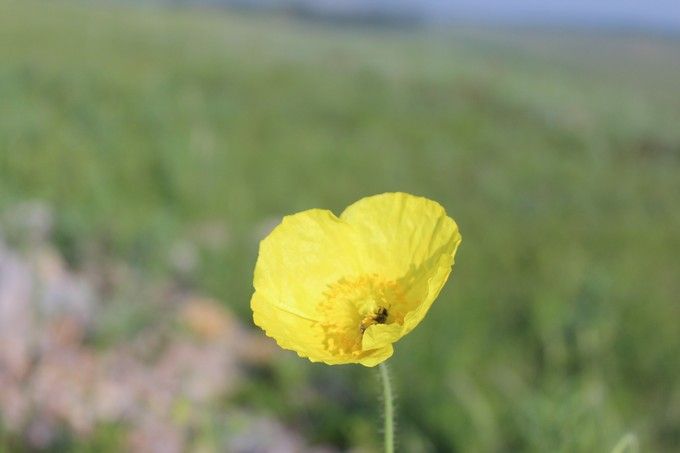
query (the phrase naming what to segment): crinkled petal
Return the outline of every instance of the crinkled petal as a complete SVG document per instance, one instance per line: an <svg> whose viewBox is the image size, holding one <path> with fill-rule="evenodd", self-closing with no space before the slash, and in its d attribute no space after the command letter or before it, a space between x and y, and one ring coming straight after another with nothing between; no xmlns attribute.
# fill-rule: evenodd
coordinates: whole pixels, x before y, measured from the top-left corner
<svg viewBox="0 0 680 453"><path fill-rule="evenodd" d="M389 344L384 347L377 349L364 352L364 353L359 359L354 361L368 367L373 367L386 360L392 356L394 351L392 344Z"/></svg>
<svg viewBox="0 0 680 453"><path fill-rule="evenodd" d="M454 261L454 256L461 239L456 223L446 213L443 207L438 203L428 199L403 193L387 193L362 199L350 206L339 217L352 226L360 236L362 261L368 270L399 282L406 289L409 306L405 315L403 336L413 329L423 318L436 298L447 279Z"/></svg>
<svg viewBox="0 0 680 453"><path fill-rule="evenodd" d="M356 235L351 227L337 218L332 212L325 210L313 209L288 216L261 242L259 254L255 269L254 284L256 292L261 293L273 305L286 312L292 313L305 318L314 319L318 316L317 307L321 296L329 285L347 275L354 275L360 272L361 264L354 250Z"/></svg>
<svg viewBox="0 0 680 453"><path fill-rule="evenodd" d="M424 318L446 282L451 272L454 261L454 256L460 241L460 235L457 233L455 242L444 246L433 255L432 260L410 274L405 278L411 283L401 283L408 288L407 296L408 300L415 302L414 308L405 315L404 322L404 329L402 335L406 335L418 325Z"/></svg>
<svg viewBox="0 0 680 453"><path fill-rule="evenodd" d="M402 336L403 326L396 323L391 324L375 324L368 327L364 333L362 340L362 350L369 350L383 348L395 342Z"/></svg>
<svg viewBox="0 0 680 453"><path fill-rule="evenodd" d="M329 359L328 353L323 346L324 334L315 321L300 315L278 307L259 292L255 292L251 300L251 305L254 323L263 329L267 335L275 340L280 347L297 352L299 356L308 358L314 361L323 361Z"/></svg>

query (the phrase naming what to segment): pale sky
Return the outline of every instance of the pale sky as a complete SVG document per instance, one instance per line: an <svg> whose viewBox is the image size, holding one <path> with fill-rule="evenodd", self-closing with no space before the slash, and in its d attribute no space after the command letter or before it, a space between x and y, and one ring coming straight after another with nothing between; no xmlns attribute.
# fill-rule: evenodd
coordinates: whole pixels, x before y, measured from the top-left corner
<svg viewBox="0 0 680 453"><path fill-rule="evenodd" d="M365 7L372 8L376 7L385 10L406 8L416 11L427 12L434 20L444 20L453 18L528 23L576 24L597 26L602 25L614 26L619 25L680 31L680 0L300 0L305 3L325 8L342 10L346 8ZM266 1L282 2L299 0L252 0L261 2Z"/></svg>
<svg viewBox="0 0 680 453"><path fill-rule="evenodd" d="M481 18L497 20L568 22L573 23L614 25L619 24L680 30L680 0L413 0L439 15Z"/></svg>

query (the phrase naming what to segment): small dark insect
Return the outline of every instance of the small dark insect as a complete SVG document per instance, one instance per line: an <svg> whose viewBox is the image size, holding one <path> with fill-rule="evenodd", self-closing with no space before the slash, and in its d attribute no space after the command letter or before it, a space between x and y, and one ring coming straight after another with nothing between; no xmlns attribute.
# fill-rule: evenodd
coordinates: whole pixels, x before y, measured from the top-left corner
<svg viewBox="0 0 680 453"><path fill-rule="evenodd" d="M362 322L360 326L360 331L362 335L368 327L374 323L380 324L384 324L387 320L388 316L388 311L385 307L380 307L374 317L366 317Z"/></svg>
<svg viewBox="0 0 680 453"><path fill-rule="evenodd" d="M374 318L373 318L376 323L380 324L384 324L386 321L388 317L388 311L385 307L380 307L378 311Z"/></svg>

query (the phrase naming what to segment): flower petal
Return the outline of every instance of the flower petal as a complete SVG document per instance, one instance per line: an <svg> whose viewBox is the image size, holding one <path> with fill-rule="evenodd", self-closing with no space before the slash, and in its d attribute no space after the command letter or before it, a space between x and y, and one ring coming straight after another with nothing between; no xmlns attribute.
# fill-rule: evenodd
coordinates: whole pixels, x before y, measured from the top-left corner
<svg viewBox="0 0 680 453"><path fill-rule="evenodd" d="M362 268L354 250L356 235L352 228L340 220L332 213L326 210L313 209L285 217L279 225L261 242L259 256L255 267L254 284L256 292L261 293L273 305L286 312L298 315L303 318L314 319L318 317L317 306L328 285L348 275L354 275Z"/></svg>
<svg viewBox="0 0 680 453"><path fill-rule="evenodd" d="M293 313L279 307L259 292L255 292L251 300L251 305L254 323L265 331L266 335L274 339L280 347L296 351L300 357L307 357L313 361L323 361L329 356L323 345L323 331L319 329L316 322L298 314Z"/></svg>
<svg viewBox="0 0 680 453"><path fill-rule="evenodd" d="M454 261L454 256L457 248L460 242L460 235L456 234L456 239L452 246L444 246L434 254L430 261L414 271L407 278L411 283L401 283L409 287L407 298L412 301L416 302L413 310L407 313L404 319L404 329L402 335L406 335L418 325L424 318L446 282L451 272Z"/></svg>
<svg viewBox="0 0 680 453"><path fill-rule="evenodd" d="M366 351L367 350L382 348L392 344L402 336L403 326L395 323L390 324L375 324L368 327L364 333L362 340L362 349Z"/></svg>
<svg viewBox="0 0 680 453"><path fill-rule="evenodd" d="M361 364L368 367L373 367L386 360L392 356L394 351L392 344L385 346L385 347L365 352L360 359L352 361Z"/></svg>
<svg viewBox="0 0 680 453"><path fill-rule="evenodd" d="M368 271L377 273L387 278L397 280L406 290L410 305L405 316L403 336L414 328L424 317L446 281L453 265L453 258L461 239L456 223L448 216L441 205L431 200L403 193L387 193L362 199L350 206L339 217L352 226L360 235L362 260Z"/></svg>

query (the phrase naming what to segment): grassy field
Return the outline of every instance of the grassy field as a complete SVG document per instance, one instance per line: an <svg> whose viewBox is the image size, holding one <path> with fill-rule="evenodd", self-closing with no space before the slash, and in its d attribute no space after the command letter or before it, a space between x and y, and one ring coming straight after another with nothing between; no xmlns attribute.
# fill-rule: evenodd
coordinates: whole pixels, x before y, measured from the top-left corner
<svg viewBox="0 0 680 453"><path fill-rule="evenodd" d="M259 239L283 214L320 206L336 211L366 195L399 189L439 200L460 225L463 237L454 275L421 327L399 343L391 363L398 394L401 451L466 451L590 452L611 450L628 432L637 436L642 451L676 451L680 442L680 208L680 43L667 40L532 30L475 30L408 31L328 28L267 16L242 16L224 12L140 9L1 0L0 5L0 210L23 200L44 199L56 212L55 242L76 270L98 252L125 260L149 277L173 275L170 252L177 243L193 243L199 251L198 272L189 284L221 300L248 322L252 275ZM358 366L329 367L308 363L287 352L272 371L256 377L237 403L262 407L315 441L348 447L379 445L376 373ZM318 390L316 398L303 397L311 387Z"/></svg>

